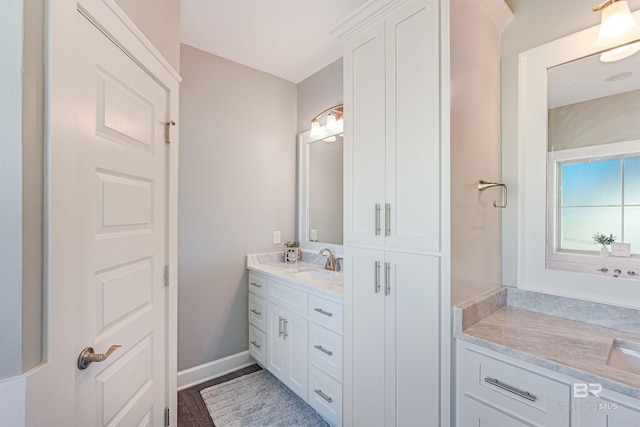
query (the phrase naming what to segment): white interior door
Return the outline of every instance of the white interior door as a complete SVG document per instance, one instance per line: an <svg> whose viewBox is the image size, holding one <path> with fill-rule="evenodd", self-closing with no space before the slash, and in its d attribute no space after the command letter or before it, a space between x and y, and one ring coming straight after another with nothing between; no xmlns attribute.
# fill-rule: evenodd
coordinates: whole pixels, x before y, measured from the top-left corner
<svg viewBox="0 0 640 427"><path fill-rule="evenodd" d="M80 13L76 13L76 35L68 71L74 83L67 93L65 113L56 110L56 115L66 117L73 129L64 138L52 139L51 202L53 208L51 254L71 253L72 257L52 257L56 270L72 271L75 307L70 307L76 325L68 332L74 336L76 358L84 347L93 347L96 353L104 353L112 345L122 345L108 359L80 371L73 359L64 364L70 375L75 376L74 421L75 426L164 426L164 410L167 403L167 300L163 277L166 256L166 144L164 140L164 126L168 119L168 92L136 63ZM65 104L59 100L53 105Z"/></svg>

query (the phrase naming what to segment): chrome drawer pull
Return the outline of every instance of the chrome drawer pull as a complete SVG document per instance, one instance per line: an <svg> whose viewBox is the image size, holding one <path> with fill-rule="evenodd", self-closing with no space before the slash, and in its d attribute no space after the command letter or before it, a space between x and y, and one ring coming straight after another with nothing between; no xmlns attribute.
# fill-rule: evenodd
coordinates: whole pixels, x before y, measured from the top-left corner
<svg viewBox="0 0 640 427"><path fill-rule="evenodd" d="M257 315L261 315L261 312L258 311L254 309L249 310L253 313Z"/></svg>
<svg viewBox="0 0 640 427"><path fill-rule="evenodd" d="M333 399L324 393L319 389L314 389L314 392L320 396L322 398L329 403L333 403Z"/></svg>
<svg viewBox="0 0 640 427"><path fill-rule="evenodd" d="M391 291L391 278L390 273L391 267L390 262L385 262L385 295L390 295Z"/></svg>
<svg viewBox="0 0 640 427"><path fill-rule="evenodd" d="M379 293L381 288L380 281L380 261L375 261L375 282L374 293Z"/></svg>
<svg viewBox="0 0 640 427"><path fill-rule="evenodd" d="M484 381L490 384L517 395L533 402L537 400L536 396L532 395L528 392L518 389L506 384L499 382L498 379L494 379L489 377L484 377Z"/></svg>
<svg viewBox="0 0 640 427"><path fill-rule="evenodd" d="M330 312L328 312L320 308L314 308L314 312L315 311L326 316L331 317L334 315Z"/></svg>
<svg viewBox="0 0 640 427"><path fill-rule="evenodd" d="M261 288L262 286L262 285L255 282L250 282L251 285L256 287Z"/></svg>
<svg viewBox="0 0 640 427"><path fill-rule="evenodd" d="M320 351L330 356L334 355L333 354L333 352L324 348L320 345L316 345L313 347Z"/></svg>
<svg viewBox="0 0 640 427"><path fill-rule="evenodd" d="M288 320L285 318L283 318L283 340L287 340L286 339L288 336L288 331L287 333L288 327L287 328L288 323Z"/></svg>
<svg viewBox="0 0 640 427"><path fill-rule="evenodd" d="M381 207L379 203L378 203L376 204L375 205L375 235L378 236L380 235L381 231L380 223Z"/></svg>
<svg viewBox="0 0 640 427"><path fill-rule="evenodd" d="M283 337L282 336L284 333L283 328L283 324L284 318L280 316L279 317L279 337Z"/></svg>
<svg viewBox="0 0 640 427"><path fill-rule="evenodd" d="M257 348L261 348L261 345L257 344L255 341L251 341L251 344Z"/></svg>

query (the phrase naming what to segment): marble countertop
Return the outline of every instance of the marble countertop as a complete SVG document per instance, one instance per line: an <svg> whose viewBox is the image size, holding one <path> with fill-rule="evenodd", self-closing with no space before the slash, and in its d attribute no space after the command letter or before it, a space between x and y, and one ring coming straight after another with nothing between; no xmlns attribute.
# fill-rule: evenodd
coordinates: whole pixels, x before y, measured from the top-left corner
<svg viewBox="0 0 640 427"><path fill-rule="evenodd" d="M601 383L603 387L640 400L640 375L612 367L606 364L614 338L640 343L640 334L593 324L554 315L537 312L507 305L507 289L499 288L469 303L456 307L454 321L456 338L479 345L504 354L587 382ZM604 308L611 311L611 305Z"/></svg>
<svg viewBox="0 0 640 427"><path fill-rule="evenodd" d="M255 254L247 255L247 269L267 276L286 284L299 287L318 295L335 299L342 300L343 296L343 275L339 272L335 272L324 269L324 264L323 257L317 258L313 257L309 258L303 253L303 261L299 263L293 264L287 264L282 261L283 258L282 253L269 253L265 254ZM323 261L319 264L317 261ZM305 257L308 261L304 261Z"/></svg>

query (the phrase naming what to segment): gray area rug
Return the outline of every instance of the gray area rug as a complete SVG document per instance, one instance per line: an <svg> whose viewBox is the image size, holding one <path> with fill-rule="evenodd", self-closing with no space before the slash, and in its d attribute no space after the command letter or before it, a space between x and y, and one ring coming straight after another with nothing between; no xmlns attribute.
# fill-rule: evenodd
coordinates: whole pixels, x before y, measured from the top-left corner
<svg viewBox="0 0 640 427"><path fill-rule="evenodd" d="M263 370L223 383L202 390L201 394L216 427L275 426L316 427L324 427L329 425L309 405L266 370Z"/></svg>

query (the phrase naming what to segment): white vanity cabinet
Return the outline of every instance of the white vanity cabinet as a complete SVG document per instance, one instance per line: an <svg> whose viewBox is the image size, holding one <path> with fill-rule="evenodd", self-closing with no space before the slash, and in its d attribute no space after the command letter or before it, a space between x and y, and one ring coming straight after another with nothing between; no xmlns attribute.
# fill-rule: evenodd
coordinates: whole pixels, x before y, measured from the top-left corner
<svg viewBox="0 0 640 427"><path fill-rule="evenodd" d="M480 425L516 426L565 427L636 427L640 425L640 401L605 389L600 392L598 398L591 395L583 397L584 392L575 393L574 386L585 386L598 392L598 385L594 384L590 386L584 381L533 365L469 343L457 341L456 425L460 427L476 427Z"/></svg>
<svg viewBox="0 0 640 427"><path fill-rule="evenodd" d="M515 360L511 360L494 352L459 342L457 348L457 425L462 427L483 425L480 421L488 421L501 414L507 414L514 420L513 425L530 425L555 427L570 426L570 406L571 386L569 382L557 379L557 375Z"/></svg>
<svg viewBox="0 0 640 427"><path fill-rule="evenodd" d="M308 345L308 323L306 319L274 304L269 302L267 318L267 361L266 368L292 390L307 401L308 361L307 349Z"/></svg>
<svg viewBox="0 0 640 427"><path fill-rule="evenodd" d="M342 359L343 355L342 342L342 330L343 306L339 298L324 298L309 288L282 282L250 271L249 278L249 351L252 357L309 404L332 426L342 426Z"/></svg>

